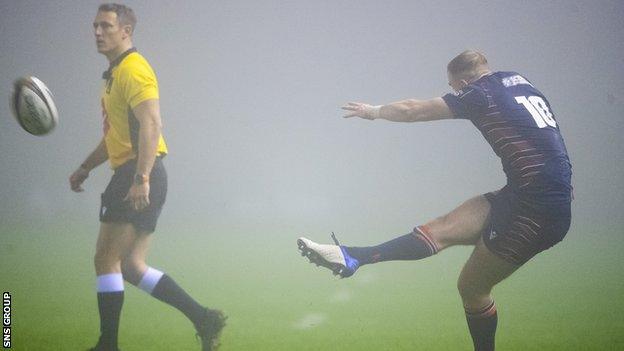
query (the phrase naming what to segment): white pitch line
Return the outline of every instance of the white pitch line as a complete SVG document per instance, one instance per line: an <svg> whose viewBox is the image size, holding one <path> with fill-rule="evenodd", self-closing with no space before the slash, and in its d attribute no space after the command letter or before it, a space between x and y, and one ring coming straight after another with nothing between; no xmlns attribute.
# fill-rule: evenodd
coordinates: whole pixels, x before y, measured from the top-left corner
<svg viewBox="0 0 624 351"><path fill-rule="evenodd" d="M305 330L313 328L323 323L327 320L327 316L322 313L309 313L293 324L293 328L301 330Z"/></svg>

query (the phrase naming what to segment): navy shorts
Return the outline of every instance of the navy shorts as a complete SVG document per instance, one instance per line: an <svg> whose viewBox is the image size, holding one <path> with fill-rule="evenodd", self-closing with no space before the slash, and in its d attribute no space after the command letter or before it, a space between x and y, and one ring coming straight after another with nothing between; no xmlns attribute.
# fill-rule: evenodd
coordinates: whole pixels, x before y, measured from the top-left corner
<svg viewBox="0 0 624 351"><path fill-rule="evenodd" d="M111 222L126 223L132 223L138 232L151 233L155 231L157 221L159 217L166 198L167 188L167 176L166 171L162 162L162 157L157 157L155 161L149 178L150 186L149 198L150 202L149 206L141 211L137 211L133 209L130 203L124 200L133 182L136 168L136 160L131 160L116 168L110 182L105 191L101 196L100 221L107 223Z"/></svg>
<svg viewBox="0 0 624 351"><path fill-rule="evenodd" d="M482 234L485 245L492 252L506 261L516 265L522 265L537 254L555 245L564 238L570 226L571 218L571 211L570 202L557 203L546 206L538 205L516 193L507 186L498 191L484 194L491 205L489 222Z"/></svg>

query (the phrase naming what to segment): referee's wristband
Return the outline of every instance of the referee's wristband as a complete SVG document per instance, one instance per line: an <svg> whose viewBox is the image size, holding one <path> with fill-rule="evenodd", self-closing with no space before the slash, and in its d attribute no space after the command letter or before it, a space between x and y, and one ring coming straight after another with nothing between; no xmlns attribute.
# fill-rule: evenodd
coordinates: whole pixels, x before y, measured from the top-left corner
<svg viewBox="0 0 624 351"><path fill-rule="evenodd" d="M89 173L91 169L86 165L86 161L85 163L82 163L79 168L80 168L87 172L88 173Z"/></svg>
<svg viewBox="0 0 624 351"><path fill-rule="evenodd" d="M134 183L138 185L141 185L145 183L149 183L149 176L145 174L135 174L134 177Z"/></svg>

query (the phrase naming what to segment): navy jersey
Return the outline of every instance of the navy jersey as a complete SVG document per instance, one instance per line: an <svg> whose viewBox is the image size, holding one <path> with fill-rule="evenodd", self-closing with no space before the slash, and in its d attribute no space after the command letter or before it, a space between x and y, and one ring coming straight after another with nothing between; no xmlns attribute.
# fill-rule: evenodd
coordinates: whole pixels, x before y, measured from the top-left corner
<svg viewBox="0 0 624 351"><path fill-rule="evenodd" d="M571 201L571 167L563 138L551 107L545 96L521 75L515 72L496 72L487 75L470 84L456 94L448 94L442 97L449 107L455 118L469 119L479 130L491 146L494 152L501 158L504 171L507 177L507 185L518 193L544 203Z"/></svg>

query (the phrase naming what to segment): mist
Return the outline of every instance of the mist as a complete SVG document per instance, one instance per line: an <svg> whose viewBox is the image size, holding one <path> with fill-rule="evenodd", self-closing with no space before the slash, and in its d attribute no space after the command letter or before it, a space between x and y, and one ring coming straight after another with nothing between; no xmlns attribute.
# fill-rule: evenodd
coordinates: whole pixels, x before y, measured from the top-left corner
<svg viewBox="0 0 624 351"><path fill-rule="evenodd" d="M332 230L348 236L399 234L448 211L470 197L503 187L505 180L500 163L476 129L466 120L408 124L342 118L340 106L350 100L380 104L407 98L431 98L448 93L445 64L463 49L473 48L484 52L494 70L515 70L525 75L548 97L567 144L574 171L573 232L584 235L584 229L598 226L620 227L624 192L622 185L624 133L623 105L624 6L621 1L525 1L521 2L389 1L256 1L204 2L128 1L139 17L133 43L152 65L159 79L164 133L170 152L165 160L170 182L168 198L160 222L170 232L179 226L192 225L206 228L205 236L229 230L266 235L268 240L292 240L302 232L326 235ZM88 223L96 227L100 196L112 172L106 164L95 170L85 184L86 193L71 193L67 178L102 138L99 92L107 60L96 52L92 24L99 1L0 1L0 96L9 97L13 81L23 75L36 75L52 89L60 114L60 125L48 136L36 137L23 132L10 114L8 98L0 99L0 236L9 235L11 227L26 225L43 228L50 223Z"/></svg>

